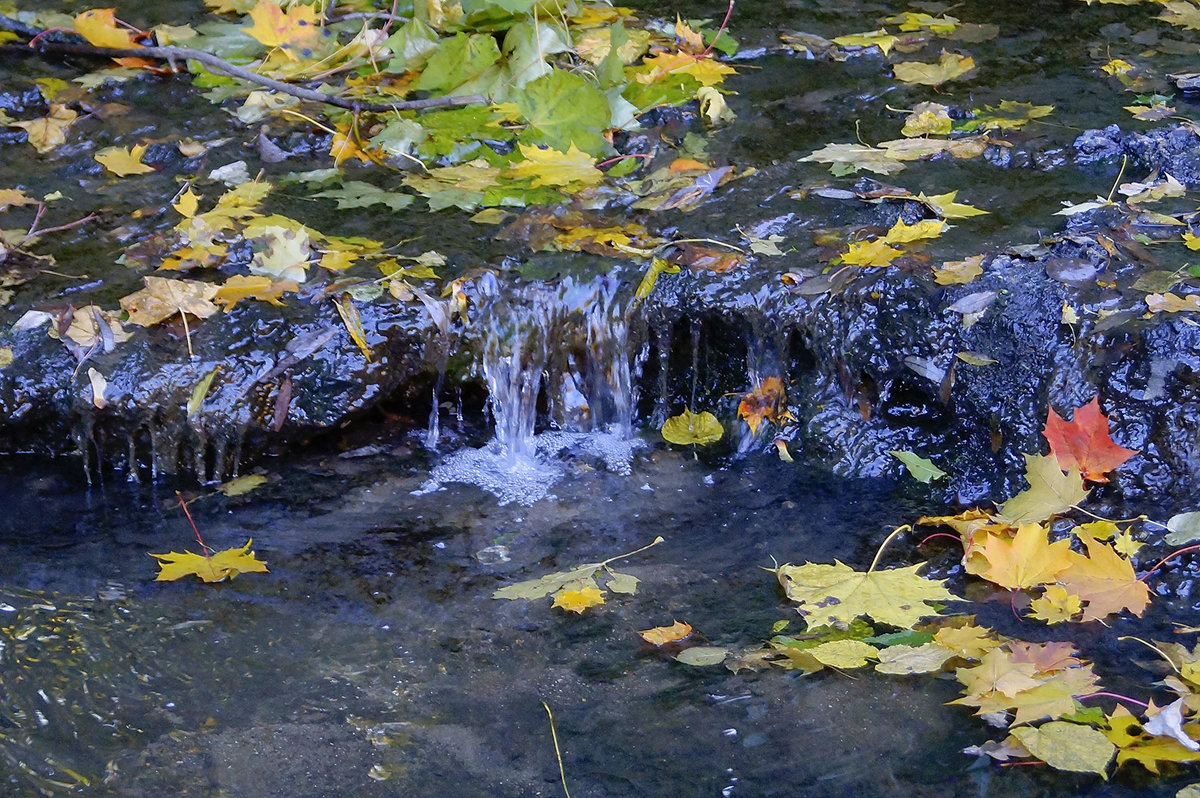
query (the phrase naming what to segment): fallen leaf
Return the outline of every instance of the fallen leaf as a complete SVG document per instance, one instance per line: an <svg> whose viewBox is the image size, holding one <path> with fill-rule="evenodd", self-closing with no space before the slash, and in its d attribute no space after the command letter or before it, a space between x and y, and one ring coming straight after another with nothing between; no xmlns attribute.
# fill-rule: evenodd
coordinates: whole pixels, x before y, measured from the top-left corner
<svg viewBox="0 0 1200 798"><path fill-rule="evenodd" d="M1013 729L1012 734L1036 757L1055 769L1073 772L1095 773L1104 777L1117 749L1104 734L1089 726L1059 721L1053 721L1037 727L1022 727Z"/></svg>
<svg viewBox="0 0 1200 798"><path fill-rule="evenodd" d="M96 368L89 368L87 373L92 391L92 404L99 409L104 409L107 405L107 401L105 398L105 393L108 383L104 376Z"/></svg>
<svg viewBox="0 0 1200 798"><path fill-rule="evenodd" d="M708 646L697 646L688 648L676 655L675 659L682 663L694 666L709 666L722 664L731 652L724 648Z"/></svg>
<svg viewBox="0 0 1200 798"><path fill-rule="evenodd" d="M1200 752L1200 744L1185 733L1183 729L1183 722L1182 711L1186 697L1180 697L1175 701L1159 710L1156 714L1149 716L1147 722L1143 724L1143 729L1151 735L1161 737L1168 737L1177 741L1190 752Z"/></svg>
<svg viewBox="0 0 1200 798"><path fill-rule="evenodd" d="M922 85L936 86L964 75L975 68L975 61L970 57L942 51L937 65L919 62L901 62L893 65L893 71L896 78L906 83Z"/></svg>
<svg viewBox="0 0 1200 798"><path fill-rule="evenodd" d="M758 427L764 419L780 427L785 420L795 420L787 408L785 400L785 389L781 378L772 376L766 378L749 393L743 397L738 406L738 417L746 421L753 435L757 435Z"/></svg>
<svg viewBox="0 0 1200 798"><path fill-rule="evenodd" d="M843 175L863 169L881 174L889 175L905 169L905 164L891 156L886 150L861 144L835 144L827 145L805 157L801 158L799 162L816 162L832 164L831 170L836 174Z"/></svg>
<svg viewBox="0 0 1200 798"><path fill-rule="evenodd" d="M1177 546L1185 545L1200 538L1200 510L1173 515L1167 522L1167 528L1170 534L1163 538L1168 545Z"/></svg>
<svg viewBox="0 0 1200 798"><path fill-rule="evenodd" d="M686 408L680 415L666 419L661 429L662 437L669 442L679 445L705 445L713 443L721 439L724 432L723 427L713 414L707 411L695 414Z"/></svg>
<svg viewBox="0 0 1200 798"><path fill-rule="evenodd" d="M984 254L969 257L960 261L948 261L939 266L933 267L934 281L940 285L946 285L965 284L971 282L983 273L982 264Z"/></svg>
<svg viewBox="0 0 1200 798"><path fill-rule="evenodd" d="M822 664L829 667L846 669L866 666L868 659L876 659L880 649L861 640L845 639L826 642L808 649L807 654Z"/></svg>
<svg viewBox="0 0 1200 798"><path fill-rule="evenodd" d="M1065 474L1053 454L1042 457L1025 454L1026 466L1025 477L1031 487L1018 494L1000 506L999 518L1015 525L1032 522L1039 522L1064 511L1082 502L1089 492L1083 485L1081 473L1073 467Z"/></svg>
<svg viewBox="0 0 1200 798"><path fill-rule="evenodd" d="M218 312L218 308L212 301L217 293L217 286L203 282L171 279L148 276L144 278L146 288L120 299L121 307L128 313L130 322L142 326L152 326L176 314L187 313L201 319L207 318Z"/></svg>
<svg viewBox="0 0 1200 798"><path fill-rule="evenodd" d="M901 461L910 475L920 482L928 484L931 480L943 478L947 474L935 465L929 459L923 458L910 451L903 451L891 450L889 453Z"/></svg>
<svg viewBox="0 0 1200 798"><path fill-rule="evenodd" d="M880 673L900 675L910 675L939 672L946 662L957 655L955 651L933 640L918 646L893 645L879 650L877 657L878 661L875 670Z"/></svg>
<svg viewBox="0 0 1200 798"><path fill-rule="evenodd" d="M259 0L249 14L253 27L241 29L266 46L280 48L291 61L298 61L305 48L315 44L320 34L314 6L301 3L294 4L286 12L272 0Z"/></svg>
<svg viewBox="0 0 1200 798"><path fill-rule="evenodd" d="M837 37L831 40L836 44L846 47L853 47L868 48L874 46L879 48L883 55L887 56L898 39L895 35L889 34L884 27L876 30L862 33L850 34Z"/></svg>
<svg viewBox="0 0 1200 798"><path fill-rule="evenodd" d="M232 497L242 495L252 491L269 481L266 476L259 474L248 474L228 481L218 486L216 490L228 497Z"/></svg>
<svg viewBox="0 0 1200 798"><path fill-rule="evenodd" d="M639 631L638 634L648 643L655 646L661 646L681 640L689 636L694 628L689 624L675 620L671 626L663 626Z"/></svg>
<svg viewBox="0 0 1200 798"><path fill-rule="evenodd" d="M851 242L848 246L848 250L839 256L841 264L869 267L879 267L888 265L899 256L903 254L903 250L891 246L882 237L863 242Z"/></svg>
<svg viewBox="0 0 1200 798"><path fill-rule="evenodd" d="M1047 587L1043 595L1032 601L1030 617L1052 624L1071 620L1082 612L1082 601L1079 596L1068 592L1066 588L1060 585L1052 585Z"/></svg>
<svg viewBox="0 0 1200 798"><path fill-rule="evenodd" d="M159 560L160 570L154 581L173 581L188 575L195 575L205 582L212 583L234 578L240 573L256 572L263 573L268 571L266 564L255 557L255 553L249 549L253 542L251 538L243 547L228 549L216 552L207 557L189 552L179 553L149 554Z"/></svg>
<svg viewBox="0 0 1200 798"><path fill-rule="evenodd" d="M1108 482L1105 474L1115 469L1139 452L1117 445L1108 434L1108 418L1100 409L1098 397L1094 397L1090 402L1075 410L1072 421L1068 422L1049 407L1044 434L1060 467L1065 470L1078 469L1085 479L1095 482Z"/></svg>
<svg viewBox="0 0 1200 798"><path fill-rule="evenodd" d="M1021 590L1055 582L1059 575L1071 567L1071 557L1070 541L1063 539L1050 544L1046 529L1037 523L1023 523L1012 540L996 535L989 535L982 550L989 566L983 577L989 581L1008 589Z"/></svg>
<svg viewBox="0 0 1200 798"><path fill-rule="evenodd" d="M601 605L605 603L604 594L600 589L593 586L586 586L578 588L570 588L562 590L554 594L553 607L580 614L590 607Z"/></svg>
<svg viewBox="0 0 1200 798"><path fill-rule="evenodd" d="M26 129L28 141L38 153L45 154L66 142L66 131L78 117L78 113L63 104L51 103L47 116L27 121L11 122L11 126Z"/></svg>
<svg viewBox="0 0 1200 798"><path fill-rule="evenodd" d="M91 44L97 47L120 49L127 49L140 46L135 40L135 34L128 29L117 27L114 8L86 10L74 16L74 26L77 32Z"/></svg>
<svg viewBox="0 0 1200 798"><path fill-rule="evenodd" d="M147 149L147 145L135 145L129 148L113 147L104 148L94 155L94 160L103 165L110 172L120 177L136 174L142 174L154 172L154 168L141 162L142 157Z"/></svg>
<svg viewBox="0 0 1200 798"><path fill-rule="evenodd" d="M844 625L861 616L868 616L879 622L909 629L922 618L937 614L938 610L930 606L926 602L958 601L956 597L944 588L942 582L921 577L916 572L921 566L858 573L839 561L831 564L782 565L775 572L788 598L798 604L798 610L809 626Z"/></svg>
<svg viewBox="0 0 1200 798"><path fill-rule="evenodd" d="M595 167L593 158L572 143L566 152L533 146L519 145L523 160L519 161L500 173L503 177L520 180L529 179L533 187L548 186L586 186L599 184L605 174Z"/></svg>
<svg viewBox="0 0 1200 798"><path fill-rule="evenodd" d="M1140 616L1150 602L1150 591L1145 582L1139 580L1129 560L1122 557L1110 546L1100 541L1085 539L1084 543L1088 554L1087 558L1072 552L1069 568L1061 573L1058 578L1067 591L1080 597L1084 602L1082 621L1101 620L1109 615L1126 609L1136 616Z"/></svg>
<svg viewBox="0 0 1200 798"><path fill-rule="evenodd" d="M1151 313L1165 312L1169 313L1182 312L1200 312L1200 293L1181 297L1173 293L1150 294L1144 299Z"/></svg>
<svg viewBox="0 0 1200 798"><path fill-rule="evenodd" d="M281 298L284 293L295 292L299 290L298 282L288 280L276 281L266 276L233 275L218 287L214 297L215 301L222 304L226 313L244 299L251 299L268 302L277 306L283 306Z"/></svg>

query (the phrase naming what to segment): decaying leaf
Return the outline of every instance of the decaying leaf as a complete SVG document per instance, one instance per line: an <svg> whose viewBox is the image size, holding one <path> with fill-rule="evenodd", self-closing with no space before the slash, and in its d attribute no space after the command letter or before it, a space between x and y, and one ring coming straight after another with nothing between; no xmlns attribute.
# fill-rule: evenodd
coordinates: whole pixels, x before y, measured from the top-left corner
<svg viewBox="0 0 1200 798"><path fill-rule="evenodd" d="M738 405L738 417L746 421L753 435L757 434L758 428L764 419L777 426L788 420L796 421L786 406L786 395L784 386L781 378L772 376L766 378L752 391L744 396Z"/></svg>
<svg viewBox="0 0 1200 798"><path fill-rule="evenodd" d="M216 552L208 556L187 552L181 553L149 554L159 560L160 571L154 581L173 581L189 575L195 575L205 582L212 583L234 578L240 573L258 572L263 573L268 571L265 562L256 559L254 552L249 549L252 544L252 538L242 548L232 548Z"/></svg>
<svg viewBox="0 0 1200 798"><path fill-rule="evenodd" d="M217 295L217 286L202 282L186 280L175 280L147 275L144 279L146 288L121 299L120 305L129 315L129 322L142 326L152 326L176 314L190 314L201 319L207 318L218 312L218 308L212 301Z"/></svg>
<svg viewBox="0 0 1200 798"><path fill-rule="evenodd" d="M937 64L930 64L918 62L904 62L893 64L893 70L896 78L906 83L923 85L936 86L967 74L975 68L975 63L972 57L943 51Z"/></svg>
<svg viewBox="0 0 1200 798"><path fill-rule="evenodd" d="M1116 752L1116 747L1099 731L1089 726L1059 721L1053 721L1037 727L1021 727L1013 730L1012 734L1036 757L1057 769L1074 772L1094 773L1104 776Z"/></svg>

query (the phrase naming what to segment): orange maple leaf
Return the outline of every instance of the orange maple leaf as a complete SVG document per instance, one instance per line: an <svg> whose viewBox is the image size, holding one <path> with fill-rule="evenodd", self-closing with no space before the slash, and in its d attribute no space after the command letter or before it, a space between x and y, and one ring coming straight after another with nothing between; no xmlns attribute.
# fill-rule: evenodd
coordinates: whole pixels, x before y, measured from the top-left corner
<svg viewBox="0 0 1200 798"><path fill-rule="evenodd" d="M1058 579L1070 593L1078 595L1085 603L1082 618L1084 622L1101 619L1110 614L1126 609L1136 616L1140 616L1150 602L1150 594L1148 586L1138 579L1130 562L1105 543L1094 540L1084 540L1088 557L1071 552L1071 566L1059 575Z"/></svg>
<svg viewBox="0 0 1200 798"><path fill-rule="evenodd" d="M304 49L312 46L320 34L315 10L312 6L301 4L293 6L286 12L279 6L269 0L259 0L249 14L254 26L242 29L265 46L280 48L289 59L295 61L299 59L295 51L299 50L303 54Z"/></svg>
<svg viewBox="0 0 1200 798"><path fill-rule="evenodd" d="M752 391L744 396L738 406L738 417L744 419L750 427L752 434L757 434L757 429L764 419L779 426L785 420L795 420L785 405L785 389L781 378L772 376L766 378Z"/></svg>
<svg viewBox="0 0 1200 798"><path fill-rule="evenodd" d="M1078 469L1086 479L1095 482L1107 482L1106 474L1140 452L1117 445L1108 434L1108 417L1102 414L1097 396L1091 402L1075 410L1072 421L1067 422L1050 407L1044 433L1054 455L1064 470Z"/></svg>
<svg viewBox="0 0 1200 798"><path fill-rule="evenodd" d="M1050 544L1045 527L1036 523L1029 523L1020 525L1015 536L1010 540L995 535L989 536L984 546L984 555L990 565L983 578L1005 588L1019 590L1055 582L1060 574L1071 566L1071 553L1069 541L1063 539Z"/></svg>

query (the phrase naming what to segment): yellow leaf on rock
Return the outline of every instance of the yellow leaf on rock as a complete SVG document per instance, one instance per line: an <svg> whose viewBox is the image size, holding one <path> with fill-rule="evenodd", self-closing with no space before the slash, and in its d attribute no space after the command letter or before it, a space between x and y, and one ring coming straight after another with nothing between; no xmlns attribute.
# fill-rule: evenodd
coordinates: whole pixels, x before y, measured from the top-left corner
<svg viewBox="0 0 1200 798"><path fill-rule="evenodd" d="M576 185L580 186L595 185L603 179L603 173L594 166L593 157L578 149L573 142L565 153L556 150L521 144L519 148L524 159L501 172L501 176L517 180L530 179L532 187Z"/></svg>
<svg viewBox="0 0 1200 798"><path fill-rule="evenodd" d="M1200 295L1195 295L1180 296L1170 292L1163 294L1150 294L1146 296L1145 301L1150 312L1155 313L1165 312L1170 313L1200 311Z"/></svg>
<svg viewBox="0 0 1200 798"><path fill-rule="evenodd" d="M566 589L554 594L554 600L552 606L580 614L589 607L605 604L604 592L595 587L583 587L578 589Z"/></svg>
<svg viewBox="0 0 1200 798"><path fill-rule="evenodd" d="M240 573L256 572L263 573L268 571L266 564L255 557L255 553L249 549L253 542L251 538L242 548L232 548L213 553L210 557L189 552L179 553L149 554L159 560L160 571L154 581L173 581L188 575L195 575L205 582L212 583L234 578Z"/></svg>
<svg viewBox="0 0 1200 798"><path fill-rule="evenodd" d="M219 310L211 301L217 294L217 286L197 281L178 280L148 276L143 279L147 287L120 300L121 307L129 314L129 322L142 326L151 326L179 313L188 313L201 319L209 317Z"/></svg>
<svg viewBox="0 0 1200 798"><path fill-rule="evenodd" d="M909 243L919 240L939 237L949 226L946 222L940 219L926 219L911 225L907 224L902 220L898 220L888 231L882 240L889 244L896 244Z"/></svg>
<svg viewBox="0 0 1200 798"><path fill-rule="evenodd" d="M638 634L647 642L655 646L661 646L684 639L692 633L693 627L689 624L675 620L671 626L663 626L639 631Z"/></svg>
<svg viewBox="0 0 1200 798"><path fill-rule="evenodd" d="M713 414L707 411L695 414L686 408L680 415L666 419L661 429L662 437L669 442L679 445L706 445L720 440L723 436L723 427Z"/></svg>
<svg viewBox="0 0 1200 798"><path fill-rule="evenodd" d="M1058 576L1071 566L1070 541L1063 539L1050 544L1046 528L1036 523L1027 523L1020 526L1015 536L1010 540L997 535L990 535L984 544L984 554L989 564L988 570L983 574L984 578L1002 587L1019 590L1055 582Z"/></svg>
<svg viewBox="0 0 1200 798"><path fill-rule="evenodd" d="M142 157L147 149L147 145L135 145L131 148L111 147L102 149L94 155L94 159L112 173L120 177L136 174L143 174L155 171L153 167L141 162Z"/></svg>
<svg viewBox="0 0 1200 798"><path fill-rule="evenodd" d="M968 257L960 261L948 261L939 266L933 267L934 280L939 285L967 284L982 274L982 263L984 256L983 254Z"/></svg>

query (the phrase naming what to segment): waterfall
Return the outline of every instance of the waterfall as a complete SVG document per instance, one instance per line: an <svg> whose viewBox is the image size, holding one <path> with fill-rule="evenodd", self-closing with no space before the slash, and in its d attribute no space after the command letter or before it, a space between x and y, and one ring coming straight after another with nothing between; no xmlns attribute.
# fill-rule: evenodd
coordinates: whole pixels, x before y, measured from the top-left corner
<svg viewBox="0 0 1200 798"><path fill-rule="evenodd" d="M636 369L646 354L631 357L627 308L619 301L617 281L604 276L588 283L567 278L555 284L534 283L501 292L491 276L480 283L480 305L472 322L479 369L486 383L495 436L483 449L458 451L434 469L428 490L444 482L473 483L497 495L503 503L514 501L530 504L544 497L563 472L560 455L564 451L602 460L608 469L627 474L631 466ZM539 433L536 426L543 410L550 429Z"/></svg>

